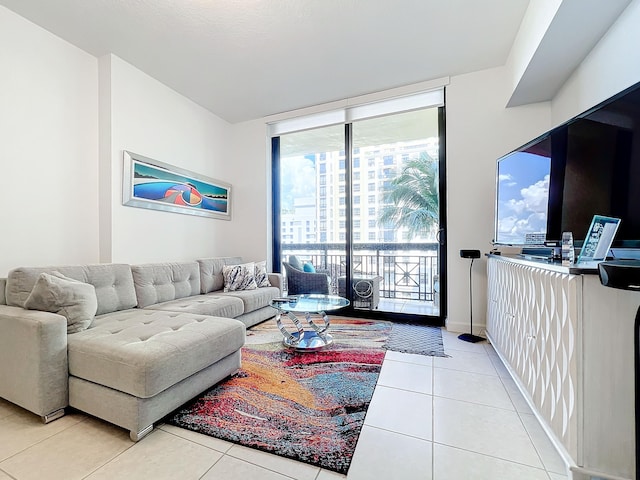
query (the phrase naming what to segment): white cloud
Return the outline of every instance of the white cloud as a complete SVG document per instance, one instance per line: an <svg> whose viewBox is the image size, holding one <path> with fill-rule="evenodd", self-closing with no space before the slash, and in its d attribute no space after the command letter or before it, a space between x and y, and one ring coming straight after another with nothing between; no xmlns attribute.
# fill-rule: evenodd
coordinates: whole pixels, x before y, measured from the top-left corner
<svg viewBox="0 0 640 480"><path fill-rule="evenodd" d="M543 179L531 185L520 190L520 199L512 199L503 204L506 208L502 211L503 215L499 220L499 226L500 238L504 241L509 241L518 242L523 240L526 233L543 232L546 230L546 224L549 182L549 175L546 175Z"/></svg>

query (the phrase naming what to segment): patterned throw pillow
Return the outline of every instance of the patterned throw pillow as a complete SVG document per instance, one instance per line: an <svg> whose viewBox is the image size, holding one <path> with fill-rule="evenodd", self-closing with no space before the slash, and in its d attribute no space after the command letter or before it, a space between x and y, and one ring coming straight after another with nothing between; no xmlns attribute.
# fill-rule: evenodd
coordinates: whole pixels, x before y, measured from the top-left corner
<svg viewBox="0 0 640 480"><path fill-rule="evenodd" d="M266 268L266 261L255 262L255 281L258 288L263 287L267 287L271 286Z"/></svg>
<svg viewBox="0 0 640 480"><path fill-rule="evenodd" d="M251 263L236 265L225 265L223 268L224 288L224 292L244 290L252 290L258 288L255 279L255 265L252 261Z"/></svg>

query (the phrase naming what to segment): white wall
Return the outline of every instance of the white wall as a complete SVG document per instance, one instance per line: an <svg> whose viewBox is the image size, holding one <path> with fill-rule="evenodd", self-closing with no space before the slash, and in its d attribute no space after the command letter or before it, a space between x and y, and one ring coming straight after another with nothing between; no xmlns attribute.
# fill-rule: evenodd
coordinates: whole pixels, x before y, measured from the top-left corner
<svg viewBox="0 0 640 480"><path fill-rule="evenodd" d="M455 331L469 331L469 274L470 260L460 258L459 249L478 249L484 254L492 248L491 242L494 236L495 167L496 159L550 129L550 106L548 102L512 108L504 108L506 96L510 91L511 79L509 70L503 67L452 77L446 92L447 174L447 217L448 308L447 329ZM486 325L486 262L484 256L479 260L475 260L473 268L473 299L474 333L479 334Z"/></svg>
<svg viewBox="0 0 640 480"><path fill-rule="evenodd" d="M267 139L267 129L264 121L257 120L234 125L232 129L231 142L233 146L229 159L221 168L226 178L236 185L236 199L234 217L225 238L218 238L219 251L221 255L239 255L248 261L258 261L267 259L269 266L271 259L271 180L270 143Z"/></svg>
<svg viewBox="0 0 640 480"><path fill-rule="evenodd" d="M594 106L630 86L640 81L640 27L640 0L634 0L625 10L603 38L594 48L563 86L552 102L552 122L555 126Z"/></svg>
<svg viewBox="0 0 640 480"><path fill-rule="evenodd" d="M226 122L115 56L111 55L101 59L100 68L106 71L100 78L111 86L101 85L102 118L110 118L110 124L101 126L101 131L106 128L111 137L107 148L103 149L101 161L110 166L110 177L102 179L102 187L110 192L111 211L101 211L102 223L111 227L100 231L105 245L110 244L110 248L104 248L102 261L137 263L169 261L187 261L209 256L220 255L228 243L234 244L226 235L232 223L224 220L123 206L122 199L123 150L126 150L213 178L232 183L227 174L227 164L235 161L230 155L230 125ZM240 195L233 185L231 213L235 217ZM110 109L108 116L103 109Z"/></svg>
<svg viewBox="0 0 640 480"><path fill-rule="evenodd" d="M5 276L11 268L27 265L48 265L98 262L98 174L97 170L98 134L98 64L97 59L0 6L0 134L0 276Z"/></svg>

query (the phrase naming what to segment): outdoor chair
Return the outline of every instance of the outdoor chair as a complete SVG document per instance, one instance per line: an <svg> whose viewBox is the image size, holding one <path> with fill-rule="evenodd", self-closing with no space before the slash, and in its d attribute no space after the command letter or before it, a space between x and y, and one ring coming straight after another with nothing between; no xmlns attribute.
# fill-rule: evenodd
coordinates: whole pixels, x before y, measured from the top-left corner
<svg viewBox="0 0 640 480"><path fill-rule="evenodd" d="M331 292L329 285L330 281L329 277L323 273L319 273L305 272L295 268L288 262L283 262L286 274L288 295L309 294L323 294L327 295Z"/></svg>

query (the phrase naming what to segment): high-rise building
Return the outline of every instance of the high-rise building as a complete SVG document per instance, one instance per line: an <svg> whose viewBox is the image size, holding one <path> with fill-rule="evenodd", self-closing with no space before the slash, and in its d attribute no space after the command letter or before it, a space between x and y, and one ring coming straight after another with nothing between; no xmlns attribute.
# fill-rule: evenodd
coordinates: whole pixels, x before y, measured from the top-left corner
<svg viewBox="0 0 640 480"><path fill-rule="evenodd" d="M399 242L408 240L407 228L396 229L394 225L382 225L379 219L385 200L385 192L389 189L391 182L401 171L406 161L425 152L433 158L437 158L437 142L434 149L433 139L410 142L405 142L354 149L351 173L353 241L361 243L382 243ZM340 243L346 240L347 229L346 192L347 187L345 157L345 151L335 151L315 154L314 160L316 175L315 197L295 198L293 212L282 214L282 243ZM410 240L413 241L435 241L435 231Z"/></svg>

